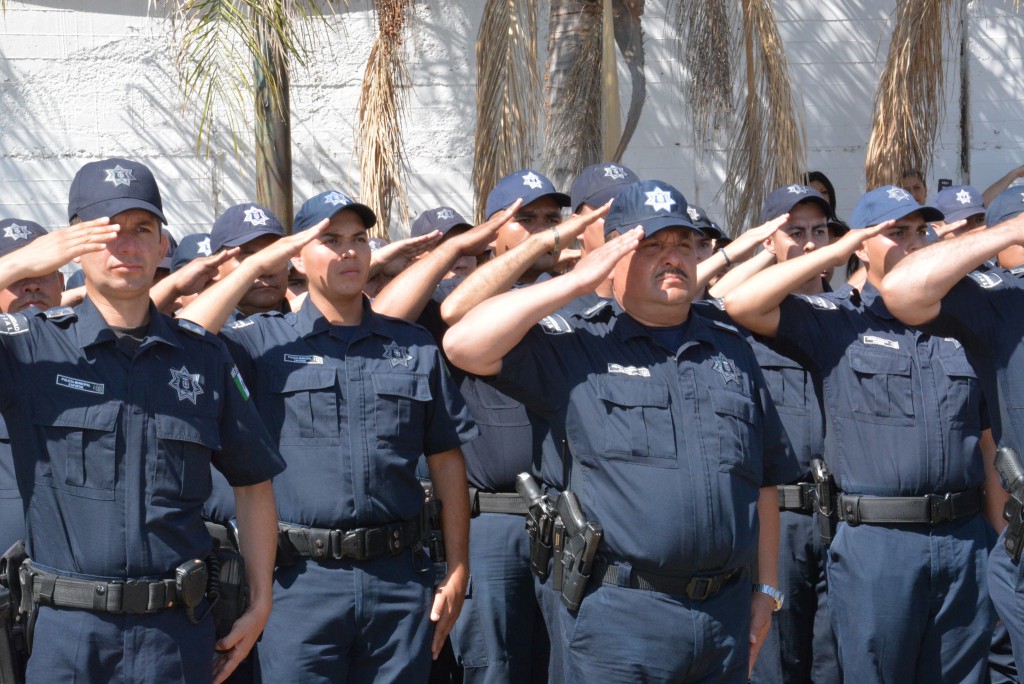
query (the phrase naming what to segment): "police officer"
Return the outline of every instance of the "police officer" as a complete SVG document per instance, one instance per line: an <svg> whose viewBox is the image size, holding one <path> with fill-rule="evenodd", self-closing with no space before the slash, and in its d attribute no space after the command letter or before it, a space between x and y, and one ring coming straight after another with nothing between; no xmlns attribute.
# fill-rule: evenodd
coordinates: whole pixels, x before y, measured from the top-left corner
<svg viewBox="0 0 1024 684"><path fill-rule="evenodd" d="M887 185L863 195L851 215L851 231L837 242L762 271L725 297L726 311L741 325L800 355L822 382L827 419L826 457L839 489L839 524L828 554L828 604L844 678L858 682L927 681L982 681L993 619L985 591L988 525L982 514L985 473L978 445L984 423L981 390L959 343L923 333L900 323L889 313L877 289L886 273L905 255L927 244L928 221L943 218L936 208L921 206L903 189ZM868 268L864 290L835 295L788 295L829 266L843 264L854 250Z"/></svg>
<svg viewBox="0 0 1024 684"><path fill-rule="evenodd" d="M944 215L944 219L932 224L938 236L944 239L949 239L978 228L985 226L985 207L983 203L981 192L971 186L955 185L943 189L936 196L935 205Z"/></svg>
<svg viewBox="0 0 1024 684"><path fill-rule="evenodd" d="M473 227L461 214L451 207L439 206L423 211L413 223L410 230L411 237L418 237L436 233L440 233L442 242L462 233ZM463 279L477 267L477 256L467 254L459 257L445 275L443 279Z"/></svg>
<svg viewBox="0 0 1024 684"><path fill-rule="evenodd" d="M573 581L589 574L589 585L578 609L561 608L566 681L742 681L747 677L751 636L756 635L755 651L768 626L775 600L759 590L752 597L748 567L758 558L764 591L776 594L778 514L774 484L789 481L797 473L752 352L735 330L709 321L689 309L695 277L695 231L686 212L686 199L666 182L646 181L630 185L619 194L605 220L606 236L624 234L592 252L565 276L496 296L469 312L445 337L445 349L454 364L483 377L545 418L572 462L569 482L587 520L604 528L599 546L592 535L584 547L593 564L562 576ZM537 326L538 322L604 281L612 271L614 301Z"/></svg>
<svg viewBox="0 0 1024 684"><path fill-rule="evenodd" d="M69 216L75 226L40 238L0 260L0 286L50 273L72 258L81 260L88 296L79 308L4 314L0 322L0 408L9 427L19 483L26 506L27 549L32 560L22 570L22 589L38 607L28 681L127 680L204 682L225 677L254 644L270 611L275 511L270 479L284 468L221 342L192 324L180 325L157 313L149 299L149 287L166 246L159 189L147 166L124 159L108 159L83 165L70 187ZM245 531L241 544L250 572L251 606L217 647L223 654L214 666L214 629L204 598L208 584L201 568L212 546L199 512L210 490L211 461L234 486Z"/></svg>
<svg viewBox="0 0 1024 684"><path fill-rule="evenodd" d="M217 330L257 275L284 266L289 258L309 278L309 296L298 313L260 313L223 330L244 377L251 381L259 410L290 466L275 482L281 514L281 552L275 577L275 609L258 650L264 681L423 681L458 614L467 585L468 508L465 469L459 446L477 433L429 335L417 326L374 314L362 293L370 263L367 229L377 221L371 209L332 189L304 203L293 223L297 233L248 258L233 273L200 296L182 315ZM433 597L433 566L421 551L424 495L414 469L425 453L436 494L443 502L441 522L450 570Z"/></svg>
<svg viewBox="0 0 1024 684"><path fill-rule="evenodd" d="M987 397L996 406L990 406L993 436L998 444L1022 452L1024 429L1021 412L1024 371L1021 354L1024 323L1018 313L1024 299L1024 281L1001 269L975 270L986 261L1024 244L1024 189L1012 186L997 196L985 213L988 229L941 242L907 257L884 279L882 290L886 304L896 317L933 334L954 337L963 345ZM1024 600L1024 588L1020 566L1006 553L1005 529L991 554L988 570L988 589L995 607L1010 635L1018 671L1024 671L1024 625L1020 618Z"/></svg>

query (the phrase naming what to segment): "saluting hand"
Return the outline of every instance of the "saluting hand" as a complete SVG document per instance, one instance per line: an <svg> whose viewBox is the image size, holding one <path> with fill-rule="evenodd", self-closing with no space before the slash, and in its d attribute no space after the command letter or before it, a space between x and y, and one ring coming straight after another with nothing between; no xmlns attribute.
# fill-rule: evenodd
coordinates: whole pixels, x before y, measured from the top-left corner
<svg viewBox="0 0 1024 684"><path fill-rule="evenodd" d="M240 250L239 246L208 256L194 259L177 271L167 276L164 280L172 279L176 293L180 296L186 296L202 292L218 274L220 265L237 255Z"/></svg>
<svg viewBox="0 0 1024 684"><path fill-rule="evenodd" d="M523 204L523 199L519 198L504 210L495 213L491 218L459 235L450 238L450 241L455 243L461 255L466 256L478 256L487 250L490 244L496 240L499 229L509 222Z"/></svg>
<svg viewBox="0 0 1024 684"><path fill-rule="evenodd" d="M605 281L616 265L621 259L636 249L644 235L642 226L638 226L613 239L596 249L580 260L574 268L565 277L569 277L578 283L577 290L581 295L593 292L597 286Z"/></svg>
<svg viewBox="0 0 1024 684"><path fill-rule="evenodd" d="M881 233L895 224L895 220L891 220L873 226L861 229L851 229L837 241L824 249L831 249L836 254L829 265L833 267L845 266L850 257L860 248L865 241Z"/></svg>
<svg viewBox="0 0 1024 684"><path fill-rule="evenodd" d="M394 276L398 274L407 267L410 261L432 248L442 239L441 231L436 230L421 236L408 238L392 242L372 252L369 270L369 278L381 272Z"/></svg>
<svg viewBox="0 0 1024 684"><path fill-rule="evenodd" d="M15 262L18 271L16 280L47 275L54 272L77 257L104 249L107 243L115 239L120 229L119 224L110 224L110 219L105 217L81 223L49 233L34 240L24 247L10 254L17 255Z"/></svg>

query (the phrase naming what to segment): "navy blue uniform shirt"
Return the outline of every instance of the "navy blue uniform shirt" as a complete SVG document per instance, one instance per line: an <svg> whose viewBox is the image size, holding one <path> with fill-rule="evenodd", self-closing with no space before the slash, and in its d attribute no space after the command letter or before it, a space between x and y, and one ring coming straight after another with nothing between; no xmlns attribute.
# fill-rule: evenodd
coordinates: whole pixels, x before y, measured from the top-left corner
<svg viewBox="0 0 1024 684"><path fill-rule="evenodd" d="M28 549L35 562L66 572L107 577L163 577L188 558L204 558L212 547L200 513L211 488L211 462L237 487L269 480L284 468L222 343L193 324L174 322L151 307L147 335L135 350L124 348L88 297L78 309L55 309L45 313L34 311L0 316L0 406L9 428L20 489L27 503Z"/></svg>
<svg viewBox="0 0 1024 684"><path fill-rule="evenodd" d="M290 468L274 481L280 519L293 524L342 529L386 524L416 517L423 506L423 491L415 473L417 459L457 448L478 433L429 333L417 325L374 313L365 299L363 321L357 326L333 326L308 299L297 313L260 313L221 331L246 381L250 383L259 412Z"/></svg>
<svg viewBox="0 0 1024 684"><path fill-rule="evenodd" d="M985 478L977 442L984 427L982 394L976 374L959 343L909 328L893 317L875 288L869 282L859 294L854 289L830 295L791 295L782 302L776 342L784 351L789 346L803 354L821 377L831 429L825 440L829 466L842 490L851 494L885 496L910 496L961 491L981 484Z"/></svg>
<svg viewBox="0 0 1024 684"><path fill-rule="evenodd" d="M10 442L10 436L5 422L0 415L0 546L5 550L17 541L25 538L24 512L15 474L13 454Z"/></svg>
<svg viewBox="0 0 1024 684"><path fill-rule="evenodd" d="M756 508L760 487L788 482L800 475L752 351L736 330L706 319L692 310L675 355L658 346L648 329L623 312L617 303L611 302L567 317L555 314L533 329L503 360L502 372L492 382L548 420L557 441L565 438L573 461L571 484L587 514L604 526L603 552L611 561L626 560L642 568L678 575L741 568L754 560L758 530Z"/></svg>

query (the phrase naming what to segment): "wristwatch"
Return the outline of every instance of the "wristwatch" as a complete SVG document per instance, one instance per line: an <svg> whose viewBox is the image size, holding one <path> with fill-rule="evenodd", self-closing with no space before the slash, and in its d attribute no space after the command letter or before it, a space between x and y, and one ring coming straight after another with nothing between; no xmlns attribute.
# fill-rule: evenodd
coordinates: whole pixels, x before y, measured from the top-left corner
<svg viewBox="0 0 1024 684"><path fill-rule="evenodd" d="M780 590L767 584L756 584L753 588L754 593L755 592L763 593L773 599L774 603L773 612L777 612L782 608L784 600L784 595Z"/></svg>

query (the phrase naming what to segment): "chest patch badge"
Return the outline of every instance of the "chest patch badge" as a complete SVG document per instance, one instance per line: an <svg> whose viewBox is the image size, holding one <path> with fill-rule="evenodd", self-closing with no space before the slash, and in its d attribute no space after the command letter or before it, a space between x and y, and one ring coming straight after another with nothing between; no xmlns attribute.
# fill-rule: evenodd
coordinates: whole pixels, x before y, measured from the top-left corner
<svg viewBox="0 0 1024 684"><path fill-rule="evenodd" d="M187 368L183 365L179 370L170 369L171 377L171 381L167 384L176 391L179 402L187 400L196 406L198 396L205 393L201 385L199 374L190 374Z"/></svg>
<svg viewBox="0 0 1024 684"><path fill-rule="evenodd" d="M726 358L721 352L717 356L711 357L712 361L712 369L719 373L723 378L726 383L733 382L739 385L741 374L730 359Z"/></svg>
<svg viewBox="0 0 1024 684"><path fill-rule="evenodd" d="M862 340L863 344L879 346L897 350L900 348L898 340L892 340L871 335L863 335Z"/></svg>
<svg viewBox="0 0 1024 684"><path fill-rule="evenodd" d="M614 363L608 363L608 373L624 374L632 376L650 378L651 374L649 369L644 367L628 366L624 366Z"/></svg>
<svg viewBox="0 0 1024 684"><path fill-rule="evenodd" d="M104 393L105 385L102 383L98 383L70 377L59 373L56 377L56 385L74 390L101 395Z"/></svg>
<svg viewBox="0 0 1024 684"><path fill-rule="evenodd" d="M391 367L394 368L398 366L409 367L409 363L413 358L408 352L407 347L397 345L396 341L392 341L389 345L384 345L384 351L383 358L389 360Z"/></svg>

